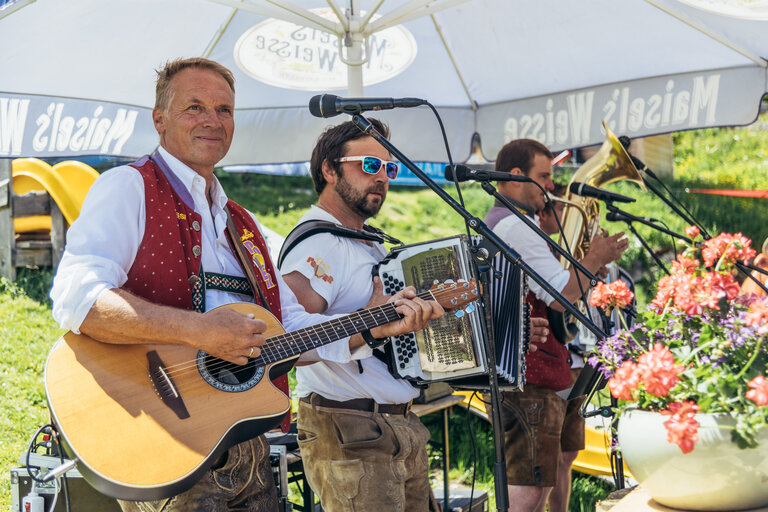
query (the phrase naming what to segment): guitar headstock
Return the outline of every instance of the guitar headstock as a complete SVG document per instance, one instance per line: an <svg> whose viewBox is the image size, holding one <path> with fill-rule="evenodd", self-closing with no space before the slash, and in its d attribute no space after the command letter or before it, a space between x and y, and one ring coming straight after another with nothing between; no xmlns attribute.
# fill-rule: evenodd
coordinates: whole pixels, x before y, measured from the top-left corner
<svg viewBox="0 0 768 512"><path fill-rule="evenodd" d="M436 283L429 289L435 300L447 311L452 310L461 310L465 306L477 300L479 296L476 280L473 278L468 281L466 280L453 281L449 279L442 283ZM462 316L464 311L461 311Z"/></svg>

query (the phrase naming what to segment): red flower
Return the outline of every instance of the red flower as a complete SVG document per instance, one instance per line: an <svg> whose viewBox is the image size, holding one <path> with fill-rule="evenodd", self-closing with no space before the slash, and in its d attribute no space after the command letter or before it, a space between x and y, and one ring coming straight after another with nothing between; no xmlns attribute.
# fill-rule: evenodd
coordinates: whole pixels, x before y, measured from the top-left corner
<svg viewBox="0 0 768 512"><path fill-rule="evenodd" d="M656 343L652 350L640 356L638 360L637 371L644 386L646 391L658 397L665 397L680 379L678 375L684 371L684 365L676 365L674 357L671 351L660 343Z"/></svg>
<svg viewBox="0 0 768 512"><path fill-rule="evenodd" d="M768 405L768 380L766 380L764 376L760 375L752 379L748 384L751 389L746 392L746 397L760 406Z"/></svg>
<svg viewBox="0 0 768 512"><path fill-rule="evenodd" d="M698 237L700 233L700 231L698 227L694 225L685 228L685 232L688 237L693 240L694 239Z"/></svg>
<svg viewBox="0 0 768 512"><path fill-rule="evenodd" d="M633 395L633 391L637 389L639 381L639 374L636 372L637 366L633 361L624 361L621 367L617 368L613 376L609 379L608 384L610 390L613 397L620 400L630 401L634 399Z"/></svg>
<svg viewBox="0 0 768 512"><path fill-rule="evenodd" d="M727 233L723 233L715 237L702 243L702 254L705 266L710 267L718 262L721 256L726 264L732 264L738 260L745 261L753 258L756 254L755 250L750 247L751 243L751 239L744 237L740 232L733 235Z"/></svg>
<svg viewBox="0 0 768 512"><path fill-rule="evenodd" d="M677 274L688 274L693 273L699 266L701 262L697 259L689 258L683 255L684 254L679 254L676 260L672 262L672 273Z"/></svg>
<svg viewBox="0 0 768 512"><path fill-rule="evenodd" d="M591 292L589 302L590 306L598 306L605 310L614 307L625 307L630 304L634 296L633 292L629 290L626 284L623 280L617 280L607 284L602 282L598 282Z"/></svg>
<svg viewBox="0 0 768 512"><path fill-rule="evenodd" d="M672 417L664 423L667 430L668 436L667 435L668 442L677 444L685 455L693 450L695 442L698 441L698 431L699 423L695 418L696 411L700 408L694 401L685 401L682 403L670 403L667 411L661 411L661 415L668 415Z"/></svg>
<svg viewBox="0 0 768 512"><path fill-rule="evenodd" d="M768 305L764 299L756 299L750 305L749 310L745 315L744 319L746 324L749 325L760 326L759 333L764 334L762 331L767 330L766 322L768 319Z"/></svg>

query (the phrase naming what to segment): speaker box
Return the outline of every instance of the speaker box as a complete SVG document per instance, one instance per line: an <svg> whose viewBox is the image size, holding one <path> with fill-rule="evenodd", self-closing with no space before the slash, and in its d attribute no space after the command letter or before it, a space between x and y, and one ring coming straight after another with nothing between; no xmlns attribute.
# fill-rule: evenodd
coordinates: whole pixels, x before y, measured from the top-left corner
<svg viewBox="0 0 768 512"><path fill-rule="evenodd" d="M120 512L120 508L116 500L103 495L90 486L75 469L66 472L70 501L70 510L81 512ZM23 498L31 491L33 480L29 475L28 469L24 467L19 467L10 469L12 512L24 512L21 507ZM45 512L51 512L51 506L56 498L56 504L53 512L64 512L66 508L66 501L62 483L58 491L58 499L56 497L57 489L54 482L49 482L44 484L36 483L36 493L44 498ZM54 458L54 462L48 467L59 466L60 459Z"/></svg>

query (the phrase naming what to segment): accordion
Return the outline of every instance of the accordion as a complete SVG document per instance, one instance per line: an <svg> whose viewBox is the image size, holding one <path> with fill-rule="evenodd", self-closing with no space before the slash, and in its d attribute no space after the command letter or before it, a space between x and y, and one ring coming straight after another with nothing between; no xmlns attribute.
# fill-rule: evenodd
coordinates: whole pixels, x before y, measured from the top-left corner
<svg viewBox="0 0 768 512"><path fill-rule="evenodd" d="M471 389L485 389L488 385L488 372L486 352L488 333L483 305L479 303L459 314L448 313L439 319L431 321L426 328L418 332L395 336L386 348L386 361L393 376L421 384L437 381L449 381L452 387ZM527 290L524 277L519 269L497 255L490 290L483 291L490 294L492 325L499 382L506 389L522 389L525 371L524 354L527 349L529 335L528 308L524 300ZM414 286L418 292L427 291L435 281L470 279L477 273L470 251L470 243L477 238L460 235L411 245L395 247L374 270L382 280L385 294L393 294L407 286Z"/></svg>

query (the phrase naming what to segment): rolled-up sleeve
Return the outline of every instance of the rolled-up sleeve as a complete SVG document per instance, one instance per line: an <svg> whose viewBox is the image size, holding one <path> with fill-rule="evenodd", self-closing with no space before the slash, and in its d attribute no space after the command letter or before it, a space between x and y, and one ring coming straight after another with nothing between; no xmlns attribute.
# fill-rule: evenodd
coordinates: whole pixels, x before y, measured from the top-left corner
<svg viewBox="0 0 768 512"><path fill-rule="evenodd" d="M124 166L107 171L99 177L89 191L78 218L68 230L66 248L59 265L50 294L53 303L52 312L54 318L62 328L78 333L80 326L99 295L105 290L118 288L124 284L144 234L144 186L142 176L132 167Z"/></svg>

